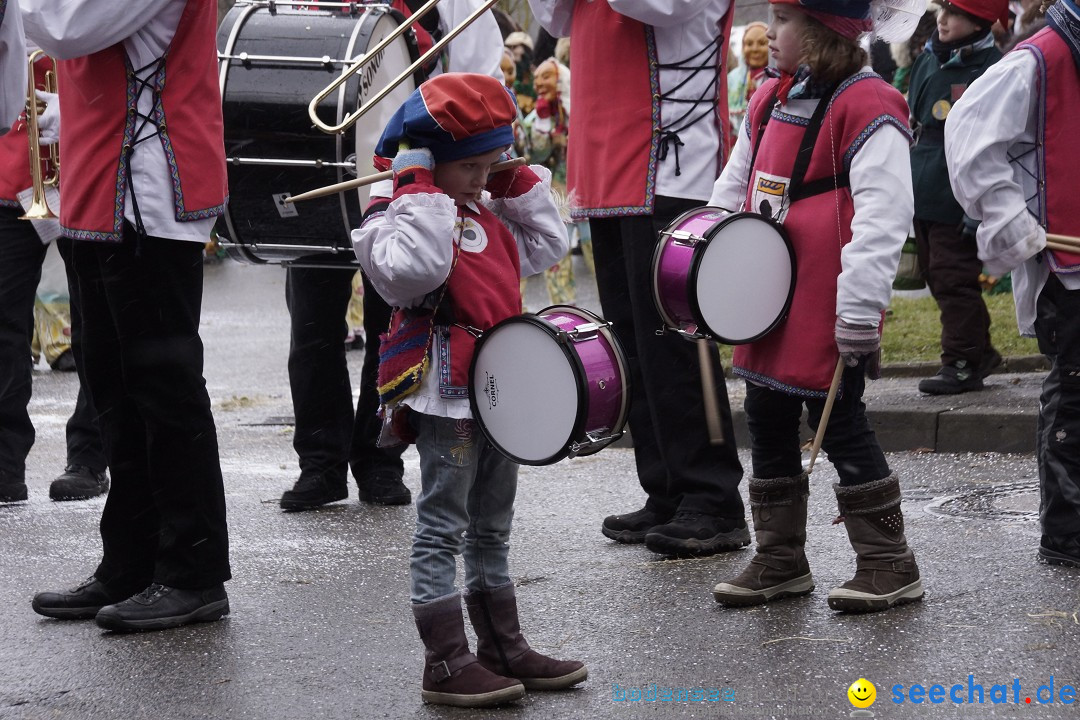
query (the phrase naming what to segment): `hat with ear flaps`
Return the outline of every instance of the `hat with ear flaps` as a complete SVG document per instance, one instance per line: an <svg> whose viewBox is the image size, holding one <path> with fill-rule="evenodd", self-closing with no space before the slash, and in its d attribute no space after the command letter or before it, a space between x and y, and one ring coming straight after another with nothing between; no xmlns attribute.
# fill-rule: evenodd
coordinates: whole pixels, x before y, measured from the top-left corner
<svg viewBox="0 0 1080 720"><path fill-rule="evenodd" d="M513 145L513 123L517 117L516 103L511 93L501 82L490 76L470 73L444 73L421 84L398 109L387 124L375 149L376 156L393 159L403 142L413 149L423 147L431 150L436 163L449 162Z"/></svg>
<svg viewBox="0 0 1080 720"><path fill-rule="evenodd" d="M919 20L926 11L926 0L768 0L774 4L786 4L795 5L831 30L844 37L855 40L864 33L873 32L875 36L886 42L902 42L907 40L915 30Z"/></svg>

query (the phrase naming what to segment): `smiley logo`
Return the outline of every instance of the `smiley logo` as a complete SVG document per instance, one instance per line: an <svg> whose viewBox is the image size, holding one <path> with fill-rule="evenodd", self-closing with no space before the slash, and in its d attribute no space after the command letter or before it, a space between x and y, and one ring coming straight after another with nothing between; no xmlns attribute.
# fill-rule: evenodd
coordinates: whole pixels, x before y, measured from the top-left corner
<svg viewBox="0 0 1080 720"><path fill-rule="evenodd" d="M863 709L871 706L876 701L876 689L874 685L864 678L860 678L849 687L847 692L849 700L854 707Z"/></svg>

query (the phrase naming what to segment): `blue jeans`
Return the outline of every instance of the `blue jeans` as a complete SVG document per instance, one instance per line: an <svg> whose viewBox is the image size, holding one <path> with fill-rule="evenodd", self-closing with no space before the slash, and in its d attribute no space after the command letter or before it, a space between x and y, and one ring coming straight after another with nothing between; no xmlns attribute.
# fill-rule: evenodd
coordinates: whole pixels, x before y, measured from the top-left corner
<svg viewBox="0 0 1080 720"><path fill-rule="evenodd" d="M422 490L416 500L417 524L410 562L412 603L424 603L455 593L456 555L464 555L465 587L474 592L510 583L508 567L509 540L517 482L518 465L502 455L489 444L474 420L458 420L412 412L411 420L417 433L416 445L420 456Z"/></svg>

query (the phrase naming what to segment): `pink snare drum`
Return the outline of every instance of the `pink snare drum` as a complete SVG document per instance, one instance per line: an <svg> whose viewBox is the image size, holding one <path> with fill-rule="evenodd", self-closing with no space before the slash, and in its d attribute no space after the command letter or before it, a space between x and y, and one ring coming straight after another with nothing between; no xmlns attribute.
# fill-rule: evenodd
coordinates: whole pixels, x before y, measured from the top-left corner
<svg viewBox="0 0 1080 720"><path fill-rule="evenodd" d="M796 263L794 251L783 227L771 220L755 213L728 213L718 208L707 206L685 212L662 230L653 258L653 291L655 304L667 328L689 338L710 337L721 343L732 345L754 342L775 328L786 316L794 290Z"/></svg>
<svg viewBox="0 0 1080 720"><path fill-rule="evenodd" d="M630 376L622 347L603 319L585 310L569 306L551 306L535 314L526 314L504 320L482 335L477 343L470 373L470 399L474 417L493 446L516 463L547 466L569 456L594 454L622 436L628 413Z"/></svg>

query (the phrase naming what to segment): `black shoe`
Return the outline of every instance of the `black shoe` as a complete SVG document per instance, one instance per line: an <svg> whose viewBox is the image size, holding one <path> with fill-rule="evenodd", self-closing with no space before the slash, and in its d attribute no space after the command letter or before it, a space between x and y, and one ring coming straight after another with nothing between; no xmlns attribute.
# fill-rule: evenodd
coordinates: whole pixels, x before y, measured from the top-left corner
<svg viewBox="0 0 1080 720"><path fill-rule="evenodd" d="M102 607L118 602L129 596L128 592L119 592L112 590L99 581L92 575L73 589L63 592L42 592L35 595L32 602L32 607L35 612L43 616L60 619L93 619Z"/></svg>
<svg viewBox="0 0 1080 720"><path fill-rule="evenodd" d="M53 361L50 365L53 371L68 372L72 372L76 370L76 366L73 353L71 350L66 350Z"/></svg>
<svg viewBox="0 0 1080 720"><path fill-rule="evenodd" d="M84 500L96 497L104 494L109 490L110 482L104 471L98 472L84 465L69 465L64 472L51 483L49 491L50 498L55 501L76 500Z"/></svg>
<svg viewBox="0 0 1080 720"><path fill-rule="evenodd" d="M1043 535L1038 553L1039 559L1048 564L1080 568L1080 541L1062 542L1057 541L1047 536Z"/></svg>
<svg viewBox="0 0 1080 720"><path fill-rule="evenodd" d="M345 341L346 351L356 351L363 350L366 344L364 336L359 332L355 332L350 339L348 336Z"/></svg>
<svg viewBox="0 0 1080 720"><path fill-rule="evenodd" d="M360 501L367 503L379 505L403 505L411 503L412 499L410 490L404 484L400 476L395 473L384 473L373 475L363 480L358 480L358 489Z"/></svg>
<svg viewBox="0 0 1080 720"><path fill-rule="evenodd" d="M284 510L296 511L316 508L329 503L348 498L347 484L344 478L339 481L332 481L320 474L302 474L291 490L284 492L280 500L280 507Z"/></svg>
<svg viewBox="0 0 1080 720"><path fill-rule="evenodd" d="M605 536L620 543L635 544L644 542L647 533L652 529L667 522L671 519L671 515L661 515L646 507L634 512L626 514L609 516L603 520L601 531Z"/></svg>
<svg viewBox="0 0 1080 720"><path fill-rule="evenodd" d="M983 381L976 369L970 368L966 360L959 360L954 363L942 366L936 375L930 378L923 379L918 385L919 391L930 395L956 394L983 389Z"/></svg>
<svg viewBox="0 0 1080 720"><path fill-rule="evenodd" d="M984 355L978 367L978 373L980 378L984 379L988 376L1003 363L1003 359L1000 353L995 349L991 347Z"/></svg>
<svg viewBox="0 0 1080 720"><path fill-rule="evenodd" d="M645 546L655 553L678 556L701 556L710 555L722 551L737 549L750 544L750 533L743 519L734 520L692 511L678 511L669 523L652 528L645 536Z"/></svg>
<svg viewBox="0 0 1080 720"><path fill-rule="evenodd" d="M0 470L0 503L6 503L26 501L28 496L27 486L22 478L16 478L10 474Z"/></svg>
<svg viewBox="0 0 1080 720"><path fill-rule="evenodd" d="M200 590L179 589L153 583L143 591L123 601L103 607L96 615L96 622L101 628L117 631L146 631L167 629L198 622L209 622L218 620L230 611L228 597L222 583Z"/></svg>

